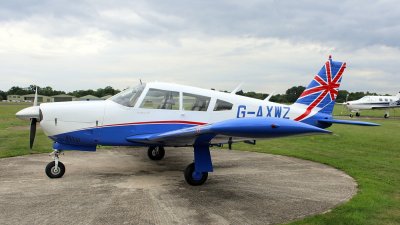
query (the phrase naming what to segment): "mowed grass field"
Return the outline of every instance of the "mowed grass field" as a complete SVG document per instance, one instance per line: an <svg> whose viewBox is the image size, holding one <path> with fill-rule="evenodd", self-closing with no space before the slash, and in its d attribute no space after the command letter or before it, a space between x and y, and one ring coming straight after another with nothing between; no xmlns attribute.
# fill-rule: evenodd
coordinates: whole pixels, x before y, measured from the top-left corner
<svg viewBox="0 0 400 225"><path fill-rule="evenodd" d="M367 127L343 125L333 125L329 130L333 131L335 135L322 135L275 139L258 141L256 145L234 144L234 149L244 150L291 156L323 163L344 171L357 181L359 190L357 194L349 202L339 206L328 213L304 219L293 224L394 224L400 224L400 117L400 110L390 111L392 119L383 119L384 110L362 111L361 117L356 119L373 122L380 123L381 127ZM6 157L29 154L29 122L16 119L15 112L30 105L0 104L0 157ZM33 153L51 152L52 143L43 133L39 127L37 133ZM339 105L335 108L334 115L340 115L343 107ZM364 115L370 117L378 117L374 119L362 118ZM343 115L347 115L347 111L343 111Z"/></svg>
<svg viewBox="0 0 400 225"><path fill-rule="evenodd" d="M22 155L33 153L52 152L52 143L50 139L45 136L39 125L37 127L36 137L35 140L34 147L32 151L29 150L29 133L30 121L24 121L20 120L15 117L15 113L24 108L31 106L31 104L24 104L0 103L0 158L7 157Z"/></svg>

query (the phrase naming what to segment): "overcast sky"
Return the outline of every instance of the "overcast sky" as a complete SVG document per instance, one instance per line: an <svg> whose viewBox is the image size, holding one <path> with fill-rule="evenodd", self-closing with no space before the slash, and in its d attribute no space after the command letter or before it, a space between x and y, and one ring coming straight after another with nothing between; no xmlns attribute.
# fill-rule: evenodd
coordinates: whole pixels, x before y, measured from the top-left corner
<svg viewBox="0 0 400 225"><path fill-rule="evenodd" d="M300 85L306 86L331 53L334 60L347 62L347 69L343 77L341 89L352 91L369 91L381 93L394 94L400 91L400 75L397 68L400 64L400 7L397 1L304 1L230 0L166 1L162 0L130 1L83 0L79 1L29 0L21 1L0 1L0 90L6 91L12 86L26 86L33 84L52 87L59 90L94 89L110 86L120 89L136 85L141 77L144 82L163 81L221 90L232 90L241 82L245 91L273 92L282 93L290 87Z"/></svg>

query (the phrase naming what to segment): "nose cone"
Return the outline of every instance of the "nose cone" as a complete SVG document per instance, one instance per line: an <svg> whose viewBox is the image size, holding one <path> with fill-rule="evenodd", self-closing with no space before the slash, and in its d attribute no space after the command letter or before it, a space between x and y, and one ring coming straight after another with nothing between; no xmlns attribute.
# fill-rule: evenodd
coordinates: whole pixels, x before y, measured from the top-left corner
<svg viewBox="0 0 400 225"><path fill-rule="evenodd" d="M349 109L353 109L354 107L354 103L352 101L348 101L348 103L347 101L345 106Z"/></svg>
<svg viewBox="0 0 400 225"><path fill-rule="evenodd" d="M23 120L29 120L33 118L37 118L35 119L40 120L40 107L38 106L30 106L32 107L25 108L16 113L16 117Z"/></svg>

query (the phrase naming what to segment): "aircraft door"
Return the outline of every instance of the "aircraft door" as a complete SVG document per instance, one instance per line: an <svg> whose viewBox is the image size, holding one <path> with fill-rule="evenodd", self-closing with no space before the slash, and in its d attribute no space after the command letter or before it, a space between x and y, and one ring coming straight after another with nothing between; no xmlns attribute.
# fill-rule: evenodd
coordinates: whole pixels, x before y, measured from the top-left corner
<svg viewBox="0 0 400 225"><path fill-rule="evenodd" d="M181 116L182 120L190 121L203 122L208 122L209 120L209 113L207 113L208 109L210 105L211 97L200 95L189 93L183 92L182 95L182 107Z"/></svg>

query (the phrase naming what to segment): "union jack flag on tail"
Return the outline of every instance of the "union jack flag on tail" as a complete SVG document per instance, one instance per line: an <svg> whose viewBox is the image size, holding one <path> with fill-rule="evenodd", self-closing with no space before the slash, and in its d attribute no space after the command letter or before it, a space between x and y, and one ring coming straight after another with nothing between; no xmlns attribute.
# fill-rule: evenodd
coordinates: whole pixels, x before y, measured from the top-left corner
<svg viewBox="0 0 400 225"><path fill-rule="evenodd" d="M304 113L295 118L296 121L300 121L308 117L313 110L316 109L322 113L330 114L332 113L336 98L338 94L338 90L342 79L343 72L346 67L346 63L333 61L332 60L331 56L329 56L329 60L325 64L300 96L298 100L295 103L306 105L307 107Z"/></svg>

